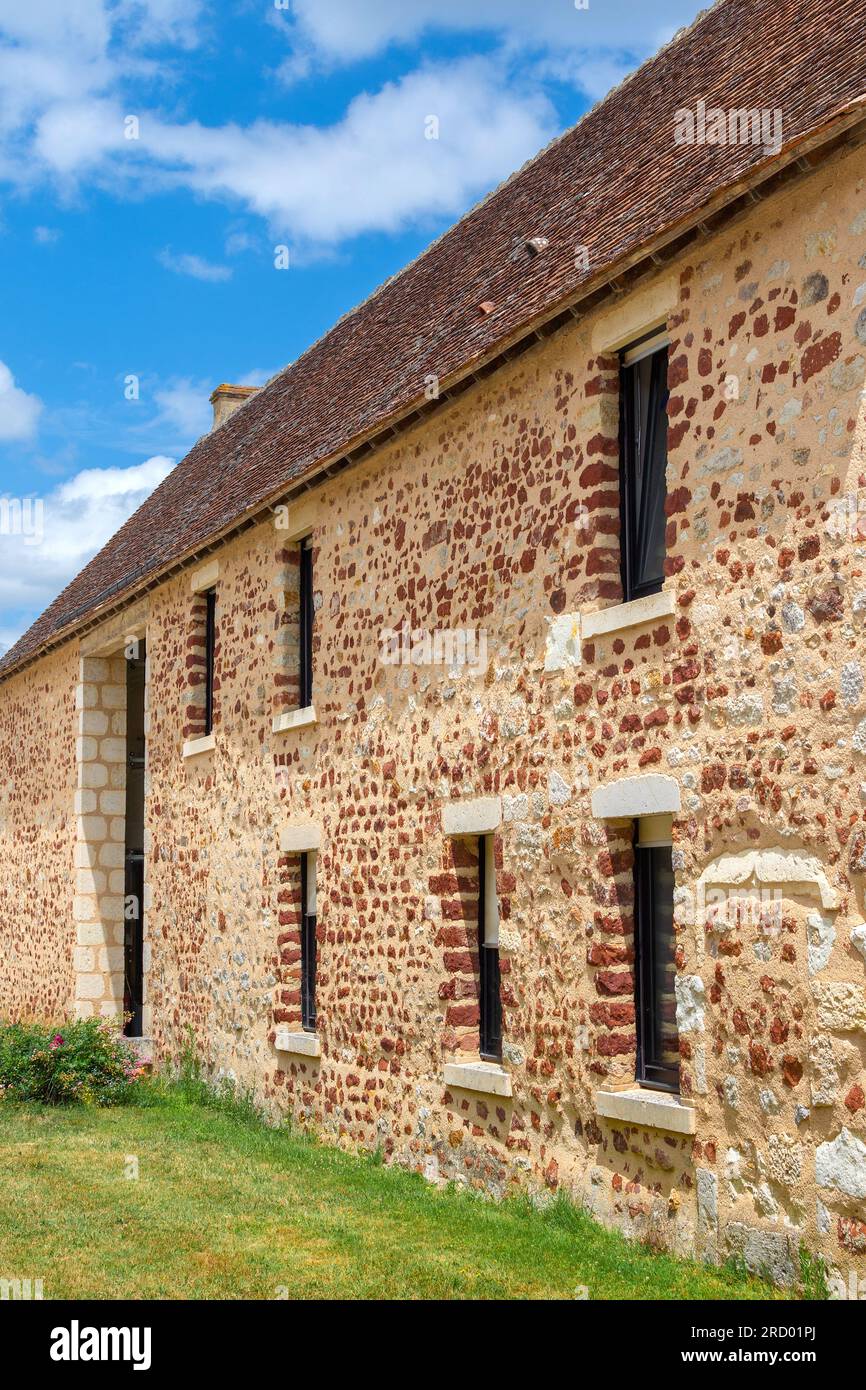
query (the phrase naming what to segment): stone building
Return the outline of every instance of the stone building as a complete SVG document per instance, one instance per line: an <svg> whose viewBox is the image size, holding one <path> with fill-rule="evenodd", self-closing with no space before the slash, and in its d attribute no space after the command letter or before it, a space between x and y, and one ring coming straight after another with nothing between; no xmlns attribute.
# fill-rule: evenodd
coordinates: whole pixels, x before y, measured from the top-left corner
<svg viewBox="0 0 866 1390"><path fill-rule="evenodd" d="M334 1142L382 1150L389 1161L502 1194L517 1186L566 1191L627 1232L713 1259L736 1253L790 1281L801 1241L843 1278L866 1276L866 706L862 651L866 626L866 16L862 0L722 0L260 392L219 386L216 425L5 657L0 668L0 1015L119 1015L165 1059L192 1037L211 1070L239 1077L275 1113L292 1112Z"/></svg>

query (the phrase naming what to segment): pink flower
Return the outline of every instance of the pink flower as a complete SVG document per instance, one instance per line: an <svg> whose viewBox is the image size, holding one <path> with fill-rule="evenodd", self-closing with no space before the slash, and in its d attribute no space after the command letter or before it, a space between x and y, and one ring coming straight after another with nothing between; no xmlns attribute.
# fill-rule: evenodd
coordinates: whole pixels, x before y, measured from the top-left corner
<svg viewBox="0 0 866 1390"><path fill-rule="evenodd" d="M54 1050L63 1045L64 1041L63 1036L58 1034L53 1037L49 1047Z"/></svg>

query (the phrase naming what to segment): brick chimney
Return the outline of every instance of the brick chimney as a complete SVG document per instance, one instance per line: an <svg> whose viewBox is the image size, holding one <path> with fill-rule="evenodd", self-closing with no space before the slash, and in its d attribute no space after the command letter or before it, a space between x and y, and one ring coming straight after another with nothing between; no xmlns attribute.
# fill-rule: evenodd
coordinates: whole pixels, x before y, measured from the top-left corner
<svg viewBox="0 0 866 1390"><path fill-rule="evenodd" d="M216 428L229 418L239 406L251 396L257 393L258 387L235 385L223 383L214 390L209 398L213 408L213 422L212 429Z"/></svg>

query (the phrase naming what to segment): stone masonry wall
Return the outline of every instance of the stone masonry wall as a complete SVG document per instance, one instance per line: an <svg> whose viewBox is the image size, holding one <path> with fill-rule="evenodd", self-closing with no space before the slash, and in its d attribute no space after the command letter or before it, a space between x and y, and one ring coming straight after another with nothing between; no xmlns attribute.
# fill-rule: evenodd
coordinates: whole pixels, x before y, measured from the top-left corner
<svg viewBox="0 0 866 1390"><path fill-rule="evenodd" d="M76 837L76 690L79 660L72 644L8 681L0 694L0 854L0 1018L54 1018L68 1015L73 999L73 952L77 939L72 907L75 888L74 849Z"/></svg>
<svg viewBox="0 0 866 1390"><path fill-rule="evenodd" d="M149 595L148 994L157 1053L176 1057L191 1029L211 1068L247 1082L276 1114L289 1109L338 1144L382 1148L388 1160L503 1194L516 1185L567 1191L628 1233L717 1259L733 1253L792 1280L801 1238L839 1271L866 1274L866 733L863 642L866 617L866 522L858 534L858 502L866 506L866 157L861 150L835 160L681 257L643 295L672 285L666 583L672 614L580 643L578 615L621 602L618 550L618 375L611 328L629 297L562 331L463 396L458 403L313 494L316 725L273 732L272 715L292 706L291 561L275 526L264 523L216 551L220 708L214 750L181 758L188 703L189 577L181 574ZM616 777L659 771L679 782L683 808L674 825L681 1090L697 1114L693 1137L600 1117L594 1093L634 1077L632 827L592 818L590 791ZM514 1095L502 1098L444 1087L443 1062L471 1058L478 1044L472 845L443 836L443 802L499 795L504 823L496 836L504 1047ZM317 870L319 1059L276 1052L276 1025L295 1022L297 892L279 832L307 820L322 828ZM73 731L74 661L66 650L0 688L0 736L6 747L24 683L31 682L30 759L43 759L45 725ZM486 632L486 658L475 667L385 664L381 633L410 629ZM770 896L771 913L704 910L698 885L738 883L737 873ZM4 978L4 1005L59 1007L55 959L37 976ZM72 839L56 837L42 851L53 894L71 871ZM1 898L5 938L18 941L41 920L34 903L14 922ZM38 781L15 753L17 804L38 804ZM6 813L5 841L22 875L22 820Z"/></svg>

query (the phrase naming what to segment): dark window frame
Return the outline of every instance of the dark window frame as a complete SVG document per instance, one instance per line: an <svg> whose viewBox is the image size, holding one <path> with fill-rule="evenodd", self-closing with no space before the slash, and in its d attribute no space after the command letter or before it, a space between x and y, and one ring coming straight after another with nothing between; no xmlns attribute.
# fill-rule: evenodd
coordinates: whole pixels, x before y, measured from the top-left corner
<svg viewBox="0 0 866 1390"><path fill-rule="evenodd" d="M636 1078L640 1086L679 1094L679 1064L673 1065L663 1059L657 1047L657 1027L660 1005L657 990L657 964L660 941L655 889L660 865L670 869L671 846L643 846L639 844L639 822L635 822L634 853L634 966L637 1054L636 1059ZM673 904L671 900L671 944L673 940Z"/></svg>
<svg viewBox="0 0 866 1390"><path fill-rule="evenodd" d="M623 350L620 356L620 495L621 577L624 603L662 591L663 583L667 446L667 422L666 411L669 394L667 383L668 343L664 342L632 361L627 360L634 351L660 337L661 330L655 329ZM662 573L654 573L648 561L653 547L646 539L650 498L661 480L662 504L656 511L654 525L660 533L662 560ZM641 436L641 385L650 387L646 432ZM664 429L663 460L659 463L655 448L659 428ZM646 366L643 373L638 369L649 362L649 383L645 383ZM639 488L639 473L644 485ZM662 398L660 410L658 403L659 393Z"/></svg>
<svg viewBox="0 0 866 1390"><path fill-rule="evenodd" d="M304 1031L315 1033L317 1025L316 976L317 972L317 912L309 913L309 885L311 852L305 852L300 855L301 896L301 1022ZM313 874L317 870L313 864Z"/></svg>
<svg viewBox="0 0 866 1390"><path fill-rule="evenodd" d="M216 627L216 589L211 589L205 592L206 607L205 620L205 704L204 735L209 735L213 732L214 720L214 691L215 669Z"/></svg>
<svg viewBox="0 0 866 1390"><path fill-rule="evenodd" d="M486 928L488 841L490 854L495 854L495 847L491 837L481 835L478 840L478 945L479 967L479 1025L480 1055L483 1060L502 1061L502 1011L501 1007L499 945L486 942Z"/></svg>
<svg viewBox="0 0 866 1390"><path fill-rule="evenodd" d="M313 629L314 617L313 594L313 561L312 538L308 536L300 540L299 583L299 603L300 607L299 620L300 629L299 638L299 708L303 709L311 707L313 700Z"/></svg>

